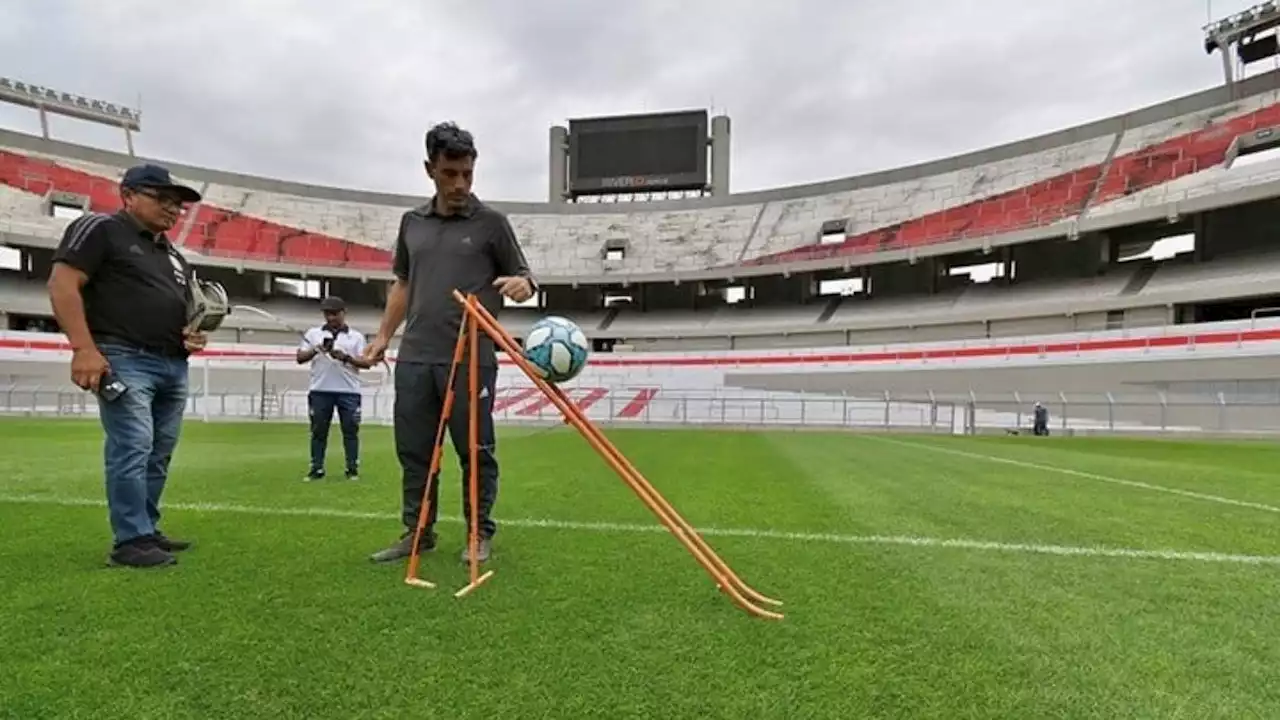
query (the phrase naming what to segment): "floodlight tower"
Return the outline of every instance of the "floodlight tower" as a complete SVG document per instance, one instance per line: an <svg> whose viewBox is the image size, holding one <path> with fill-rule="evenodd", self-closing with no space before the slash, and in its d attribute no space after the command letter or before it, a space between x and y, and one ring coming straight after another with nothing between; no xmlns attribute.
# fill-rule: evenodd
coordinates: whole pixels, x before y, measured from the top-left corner
<svg viewBox="0 0 1280 720"><path fill-rule="evenodd" d="M140 132L141 110L65 92L0 76L0 101L35 109L39 113L43 139L50 139L48 117L50 113L124 129L128 155L134 156L132 132Z"/></svg>
<svg viewBox="0 0 1280 720"><path fill-rule="evenodd" d="M1280 54L1280 47L1275 33L1259 35L1280 25L1280 4L1275 0L1268 0L1223 19L1212 21L1203 27L1205 35L1204 48L1209 55L1216 50L1221 51L1225 82L1234 97L1234 82L1230 49L1232 45L1236 45L1236 54L1243 66Z"/></svg>

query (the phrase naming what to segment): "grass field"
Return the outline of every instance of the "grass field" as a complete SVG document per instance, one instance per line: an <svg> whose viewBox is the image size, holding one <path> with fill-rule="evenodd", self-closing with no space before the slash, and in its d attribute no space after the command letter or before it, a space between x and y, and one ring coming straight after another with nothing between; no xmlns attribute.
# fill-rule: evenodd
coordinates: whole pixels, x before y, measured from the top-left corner
<svg viewBox="0 0 1280 720"><path fill-rule="evenodd" d="M432 592L403 585L403 565L375 566L366 557L397 535L398 475L387 428L366 427L363 480L302 484L307 439L303 426L189 424L172 471L165 530L198 543L174 568L145 572L104 568L108 535L101 491L99 430L91 421L0 421L0 608L0 717L9 718L523 718L1263 718L1280 708L1280 482L1280 446L1266 443L1198 443L1112 439L869 436L829 433L615 430L608 434L750 585L785 602L785 621L757 620L738 610L574 431L503 432L498 450L505 467L492 579L468 598L452 597L466 583L458 474L451 454L444 479L441 551L424 559L423 574L442 585ZM341 468L336 430L330 470Z"/></svg>

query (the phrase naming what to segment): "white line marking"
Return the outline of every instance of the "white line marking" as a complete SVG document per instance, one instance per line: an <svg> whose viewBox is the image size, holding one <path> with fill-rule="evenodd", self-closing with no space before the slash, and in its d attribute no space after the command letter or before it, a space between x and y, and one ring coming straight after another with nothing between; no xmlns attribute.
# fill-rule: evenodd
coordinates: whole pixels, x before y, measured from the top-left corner
<svg viewBox="0 0 1280 720"><path fill-rule="evenodd" d="M959 538L951 539L895 535L855 535L797 532L744 528L699 528L698 532L705 537L731 537L848 545L883 545L962 549L1062 556L1097 557L1280 566L1280 555L1234 554L1206 551L1152 550L1098 546L1069 546L1050 544L1010 543ZM309 508L268 507L215 503L166 503L165 510L198 512L391 521L398 520L398 514L313 507ZM660 525L522 518L500 520L501 525L516 527L615 533L663 534L669 532ZM105 501L73 498L57 498L35 495L0 495L0 504L26 504L71 507L105 507ZM440 522L461 523L460 519L442 516Z"/></svg>
<svg viewBox="0 0 1280 720"><path fill-rule="evenodd" d="M1177 495L1221 504L1249 508L1274 513L1280 513L1280 507L1153 484L1139 481L1122 479L1073 469L950 448L924 443L919 443L863 434L864 438L914 449L924 449L946 454L1025 468L1052 472L1110 483Z"/></svg>

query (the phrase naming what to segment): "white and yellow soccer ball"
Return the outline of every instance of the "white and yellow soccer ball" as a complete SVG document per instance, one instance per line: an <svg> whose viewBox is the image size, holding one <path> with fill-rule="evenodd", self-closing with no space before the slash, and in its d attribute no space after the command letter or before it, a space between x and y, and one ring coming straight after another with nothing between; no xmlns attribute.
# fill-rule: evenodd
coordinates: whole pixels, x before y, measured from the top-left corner
<svg viewBox="0 0 1280 720"><path fill-rule="evenodd" d="M523 356L546 382L554 384L567 382L577 376L586 365L591 351L590 342L580 327L569 319L558 316L545 316L534 323L523 342Z"/></svg>

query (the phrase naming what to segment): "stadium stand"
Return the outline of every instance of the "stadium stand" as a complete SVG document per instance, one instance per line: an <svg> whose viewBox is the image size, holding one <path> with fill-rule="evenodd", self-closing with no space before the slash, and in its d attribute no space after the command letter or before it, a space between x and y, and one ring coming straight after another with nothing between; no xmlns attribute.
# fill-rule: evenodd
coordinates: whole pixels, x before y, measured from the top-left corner
<svg viewBox="0 0 1280 720"><path fill-rule="evenodd" d="M1235 328L1235 352L1273 354L1270 336L1245 336L1265 324L1253 317L1273 295L1280 305L1280 258L1260 231L1280 194L1280 163L1234 167L1244 136L1262 137L1280 127L1280 70L1239 82L1235 96L1216 88L1064 131L929 163L822 183L712 198L589 204L492 203L508 213L545 287L543 306L506 308L502 321L517 338L543 312L568 315L616 353L592 359L604 372L583 384L580 401L611 417L684 416L668 404L702 386L725 403L733 392L832 393L838 388L962 391L985 366L951 348L1029 361L1049 374L1015 378L1023 387L1045 393L1058 376L1064 387L1106 389L1125 372L1090 374L1069 381L1061 366L1066 355L1092 362L1079 343L1177 337L1180 341L1139 344L1143 358L1188 373L1226 371L1232 343L1213 344L1195 357L1217 365L1178 363L1204 325L1177 325L1247 317L1248 328ZM321 187L159 161L205 194L205 201L187 212L173 234L194 266L228 283L237 302L254 305L302 328L318 320L315 301L276 292L274 276L348 282L351 324L373 331L380 313L372 281L386 279L398 216L423 198ZM51 249L74 214L118 209L116 177L137 158L0 130L0 241L25 252L24 268L0 271L0 315L41 319L50 316L42 282ZM254 347L245 362L280 363L297 335L254 313L233 313L214 339L215 348ZM296 386L297 368L221 366L219 391L267 395ZM40 334L16 333L5 347L10 382L55 382L25 364ZM1121 262L1173 229L1196 238L1195 248L1170 260ZM859 361L840 374L814 373L814 356L839 365L850 352L895 363L891 371ZM1010 272L987 283L951 273L956 266L994 262ZM845 293L814 290L835 277L859 279L863 288ZM761 291L746 302L728 302L722 294L736 282ZM525 394L511 404L512 417L537 417L536 400ZM748 373L692 369L711 365L750 369ZM1105 363L1133 363L1138 356L1122 352ZM919 368L900 364L927 347ZM516 377L508 392L524 393Z"/></svg>
<svg viewBox="0 0 1280 720"><path fill-rule="evenodd" d="M1227 160L1237 136L1280 125L1274 74L1251 78L1252 95L1223 101L1221 92L1209 91L1072 129L948 159L826 183L709 199L569 206L528 203L493 203L508 212L532 260L546 278L635 277L723 268L781 265L997 236L1111 215L1158 197L1161 203L1218 191L1228 177L1216 170ZM422 199L310 186L174 165L179 178L203 190L207 200L189 213L178 235L185 247L202 255L308 267L386 270L400 212ZM44 202L51 196L95 212L118 208L114 182L131 157L5 132L0 133L0 183L28 196L17 201L7 192L6 206ZM604 257L606 243L623 244L629 250L621 260ZM834 242L820 237L834 222L843 228ZM57 234L57 222L38 234Z"/></svg>

